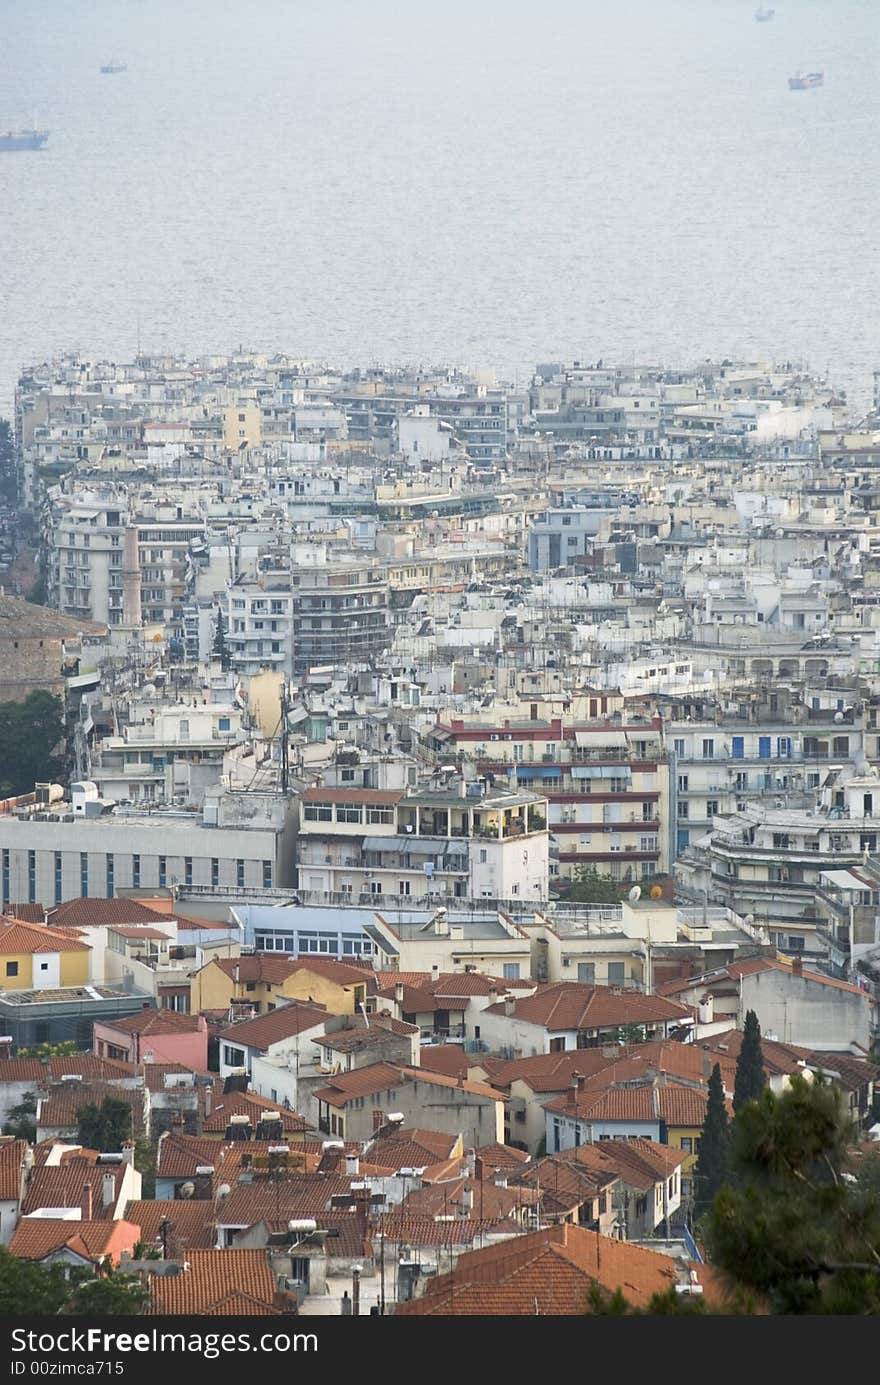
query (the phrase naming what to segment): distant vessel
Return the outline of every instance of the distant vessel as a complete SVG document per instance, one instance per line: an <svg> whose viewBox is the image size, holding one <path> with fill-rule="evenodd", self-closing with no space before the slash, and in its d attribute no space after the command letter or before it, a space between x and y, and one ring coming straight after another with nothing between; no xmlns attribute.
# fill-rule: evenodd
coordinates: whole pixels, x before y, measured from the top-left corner
<svg viewBox="0 0 880 1385"><path fill-rule="evenodd" d="M762 5L755 13L755 19L759 22L766 22L772 20L775 14L775 9L771 8L764 8Z"/></svg>
<svg viewBox="0 0 880 1385"><path fill-rule="evenodd" d="M127 64L114 60L100 67L100 73L105 74L111 74L127 71Z"/></svg>
<svg viewBox="0 0 880 1385"><path fill-rule="evenodd" d="M49 138L49 132L32 129L9 131L5 133L0 133L0 151L10 151L39 149L43 147Z"/></svg>
<svg viewBox="0 0 880 1385"><path fill-rule="evenodd" d="M803 89L821 86L823 84L824 76L822 72L805 73L799 72L788 78L788 84L790 89Z"/></svg>

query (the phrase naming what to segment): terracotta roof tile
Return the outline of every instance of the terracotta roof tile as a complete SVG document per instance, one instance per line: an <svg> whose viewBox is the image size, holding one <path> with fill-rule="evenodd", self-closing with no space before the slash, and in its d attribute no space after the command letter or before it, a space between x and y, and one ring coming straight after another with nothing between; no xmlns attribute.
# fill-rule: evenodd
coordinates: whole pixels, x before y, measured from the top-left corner
<svg viewBox="0 0 880 1385"><path fill-rule="evenodd" d="M125 1219L140 1226L142 1239L146 1245L162 1247L162 1222L167 1222L168 1259L175 1259L179 1253L195 1249L211 1249L216 1243L213 1199L190 1201L180 1199L164 1200L129 1200L125 1210Z"/></svg>
<svg viewBox="0 0 880 1385"><path fill-rule="evenodd" d="M635 1023L653 1023L691 1017L691 1009L656 995L648 995L638 991L595 986L573 982L562 982L539 987L535 994L515 1000L513 1013L516 1019L542 1026L553 1033L563 1030L592 1030ZM504 1002L488 1007L486 1013L505 1015Z"/></svg>
<svg viewBox="0 0 880 1385"><path fill-rule="evenodd" d="M27 1141L19 1139L5 1137L0 1140L0 1201L19 1202L22 1186L22 1170L26 1152L29 1147Z"/></svg>
<svg viewBox="0 0 880 1385"><path fill-rule="evenodd" d="M68 1057L53 1057L45 1064L38 1058L0 1059L0 1084L7 1082L32 1082L36 1084L44 1083L48 1077L57 1082L66 1074L77 1074L88 1080L117 1080L121 1078L134 1076L134 1067L124 1062L97 1057L89 1053L72 1055Z"/></svg>
<svg viewBox="0 0 880 1385"><path fill-rule="evenodd" d="M21 1217L9 1245L10 1253L21 1259L38 1261L53 1253L66 1247L85 1259L98 1262L112 1250L111 1241L119 1242L128 1229L129 1249L133 1249L141 1234L139 1225L120 1220L107 1220L71 1221L59 1218Z"/></svg>
<svg viewBox="0 0 880 1385"><path fill-rule="evenodd" d="M57 952L89 952L89 945L59 930L41 925L12 920L6 917L0 917L0 955L52 953Z"/></svg>
<svg viewBox="0 0 880 1385"><path fill-rule="evenodd" d="M253 1019L243 1020L220 1030L219 1037L226 1041L262 1050L268 1049L271 1045L309 1029L324 1025L329 1016L326 1008L310 1003L292 1001Z"/></svg>
<svg viewBox="0 0 880 1385"><path fill-rule="evenodd" d="M34 1167L22 1207L23 1215L47 1208L81 1207L84 1185L91 1184L93 1215L96 1220L110 1218L121 1188L126 1164L102 1165L80 1158L73 1157L62 1165ZM103 1206L103 1182L106 1174L112 1174L114 1179L113 1201L107 1206Z"/></svg>
<svg viewBox="0 0 880 1385"><path fill-rule="evenodd" d="M466 1054L460 1044L422 1046L420 1050L420 1065L424 1070L438 1072L449 1077L466 1079L474 1058Z"/></svg>
<svg viewBox="0 0 880 1385"><path fill-rule="evenodd" d="M171 1010L149 1007L127 1018L100 1021L102 1027L124 1033L153 1034L190 1033L199 1031L199 1016L184 1014Z"/></svg>
<svg viewBox="0 0 880 1385"><path fill-rule="evenodd" d="M412 1315L449 1314L457 1315L581 1315L587 1311L590 1285L596 1280L613 1293L618 1287L633 1306L646 1307L653 1294L667 1292L676 1282L675 1264L669 1257L566 1223L462 1255L454 1272L433 1279L422 1297L397 1306L397 1313Z"/></svg>
<svg viewBox="0 0 880 1385"><path fill-rule="evenodd" d="M225 1134L230 1115L248 1115L255 1129L266 1112L278 1111L281 1117L283 1128L286 1135L306 1131L309 1127L308 1122L301 1116L280 1106L275 1102L251 1092L230 1092L224 1094L213 1103L211 1113L203 1122L203 1132Z"/></svg>
<svg viewBox="0 0 880 1385"><path fill-rule="evenodd" d="M294 959L271 953L256 953L230 958L213 958L202 970L217 968L232 980L243 983L264 982L282 984L295 969Z"/></svg>
<svg viewBox="0 0 880 1385"><path fill-rule="evenodd" d="M106 1098L111 1098L128 1106L132 1113L132 1136L136 1139L142 1135L144 1127L143 1111L144 1105L144 1094L142 1089L121 1087L110 1084L87 1084L79 1081L55 1084L48 1088L45 1096L39 1100L37 1123L37 1130L70 1130L75 1132L78 1122L77 1113L81 1107L92 1104L100 1106Z"/></svg>
<svg viewBox="0 0 880 1385"><path fill-rule="evenodd" d="M175 1276L151 1276L152 1313L157 1314L196 1315L245 1311L241 1304L248 1303L248 1313L274 1311L276 1302L276 1282L264 1250L231 1248L222 1250L192 1250L186 1257L190 1268Z"/></svg>

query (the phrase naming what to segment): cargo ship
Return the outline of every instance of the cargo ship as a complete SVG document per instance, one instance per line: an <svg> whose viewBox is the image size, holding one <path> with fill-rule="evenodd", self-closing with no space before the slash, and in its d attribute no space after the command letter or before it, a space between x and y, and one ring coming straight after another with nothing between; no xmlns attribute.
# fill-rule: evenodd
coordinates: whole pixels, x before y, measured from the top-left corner
<svg viewBox="0 0 880 1385"><path fill-rule="evenodd" d="M32 129L27 130L9 131L0 134L0 152L5 151L30 150L43 148L49 137L49 132Z"/></svg>
<svg viewBox="0 0 880 1385"><path fill-rule="evenodd" d="M790 89L803 89L821 86L824 80L824 74L820 72L805 73L799 72L788 78L788 84Z"/></svg>

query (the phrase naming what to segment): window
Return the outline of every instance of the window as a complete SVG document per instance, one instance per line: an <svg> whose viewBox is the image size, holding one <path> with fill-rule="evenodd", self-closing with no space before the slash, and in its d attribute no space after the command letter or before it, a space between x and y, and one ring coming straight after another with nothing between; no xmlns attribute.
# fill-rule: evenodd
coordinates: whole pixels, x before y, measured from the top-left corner
<svg viewBox="0 0 880 1385"><path fill-rule="evenodd" d="M839 736L833 738L833 749L832 753L836 756L846 757L849 753L849 736Z"/></svg>
<svg viewBox="0 0 880 1385"><path fill-rule="evenodd" d="M192 858L188 856L184 858L184 882L187 886L193 884L193 865Z"/></svg>
<svg viewBox="0 0 880 1385"><path fill-rule="evenodd" d="M488 854L486 849L480 849L479 856L479 864L487 864Z"/></svg>
<svg viewBox="0 0 880 1385"><path fill-rule="evenodd" d="M688 1153L694 1152L692 1150L693 1141L691 1137L683 1137L681 1140L681 1148L683 1152Z"/></svg>
<svg viewBox="0 0 880 1385"><path fill-rule="evenodd" d="M211 858L210 866L211 874L211 885L215 887L219 885L219 858Z"/></svg>
<svg viewBox="0 0 880 1385"><path fill-rule="evenodd" d="M680 819L689 819L689 803L686 801L679 801L676 806L677 810L677 817Z"/></svg>
<svg viewBox="0 0 880 1385"><path fill-rule="evenodd" d="M9 849L2 849L2 894L4 906L10 902L10 872Z"/></svg>
<svg viewBox="0 0 880 1385"><path fill-rule="evenodd" d="M686 752L685 743L685 739L674 739L673 744L674 753L677 758L681 758L685 756Z"/></svg>
<svg viewBox="0 0 880 1385"><path fill-rule="evenodd" d="M236 864L236 882L238 888L244 888L245 884L245 863L243 859L237 859Z"/></svg>
<svg viewBox="0 0 880 1385"><path fill-rule="evenodd" d="M769 759L771 754L771 738L768 736L759 736L758 741L758 750L759 758L764 759Z"/></svg>
<svg viewBox="0 0 880 1385"><path fill-rule="evenodd" d="M338 804L336 808L336 821L343 823L362 824L362 805L358 804Z"/></svg>
<svg viewBox="0 0 880 1385"><path fill-rule="evenodd" d="M582 983L595 984L595 963L589 962L578 962L578 981Z"/></svg>
<svg viewBox="0 0 880 1385"><path fill-rule="evenodd" d="M113 854L108 853L106 857L106 898L114 898L114 888L115 866L114 858Z"/></svg>
<svg viewBox="0 0 880 1385"><path fill-rule="evenodd" d="M140 854L134 854L132 857L132 885L139 888L141 881L140 877L141 871Z"/></svg>
<svg viewBox="0 0 880 1385"><path fill-rule="evenodd" d="M404 880L398 882L398 889L397 893L400 895L409 896L411 891L410 880Z"/></svg>
<svg viewBox="0 0 880 1385"><path fill-rule="evenodd" d="M520 979L520 964L516 962L512 963L503 963L503 979L508 980L516 980Z"/></svg>
<svg viewBox="0 0 880 1385"><path fill-rule="evenodd" d="M678 792L688 792L689 780L689 775L678 775Z"/></svg>
<svg viewBox="0 0 880 1385"><path fill-rule="evenodd" d="M272 863L269 859L262 862L262 884L264 889L268 889L272 888Z"/></svg>
<svg viewBox="0 0 880 1385"><path fill-rule="evenodd" d="M706 807L706 815L711 818L719 813L719 800L708 800Z"/></svg>
<svg viewBox="0 0 880 1385"><path fill-rule="evenodd" d="M16 977L19 973L19 966L18 962L6 962L6 977Z"/></svg>
<svg viewBox="0 0 880 1385"><path fill-rule="evenodd" d="M231 728L231 722L229 717L219 717L219 730L222 732L228 732Z"/></svg>
<svg viewBox="0 0 880 1385"><path fill-rule="evenodd" d="M805 940L803 936L793 935L789 935L787 939L787 945L790 950L801 951L805 949Z"/></svg>
<svg viewBox="0 0 880 1385"><path fill-rule="evenodd" d="M732 743L731 754L733 759L744 759L744 736L732 736Z"/></svg>
<svg viewBox="0 0 880 1385"><path fill-rule="evenodd" d="M81 897L88 897L89 884L88 879L88 854L85 852L80 852L80 875Z"/></svg>
<svg viewBox="0 0 880 1385"><path fill-rule="evenodd" d="M704 759L710 759L714 758L714 738L705 738L702 742L702 755Z"/></svg>
<svg viewBox="0 0 880 1385"><path fill-rule="evenodd" d="M163 855L158 858L158 882L160 886L165 886L167 881L167 872L166 857Z"/></svg>
<svg viewBox="0 0 880 1385"><path fill-rule="evenodd" d="M63 898L62 887L62 853L56 852L54 856L54 882L55 904L61 903Z"/></svg>
<svg viewBox="0 0 880 1385"><path fill-rule="evenodd" d="M224 1062L227 1066L234 1067L241 1067L245 1066L246 1058L245 1050L228 1044L224 1044L223 1049L223 1054Z"/></svg>
<svg viewBox="0 0 880 1385"><path fill-rule="evenodd" d="M625 979L625 962L608 962L608 984L617 984L622 983Z"/></svg>
<svg viewBox="0 0 880 1385"><path fill-rule="evenodd" d="M333 809L331 804L306 804L304 808L304 819L307 821L317 821L328 822L333 820Z"/></svg>
<svg viewBox="0 0 880 1385"><path fill-rule="evenodd" d="M28 852L28 900L32 903L36 901L36 852L32 850Z"/></svg>
<svg viewBox="0 0 880 1385"><path fill-rule="evenodd" d="M791 738L786 736L777 737L777 758L783 759L787 759L791 758L792 749L791 742Z"/></svg>

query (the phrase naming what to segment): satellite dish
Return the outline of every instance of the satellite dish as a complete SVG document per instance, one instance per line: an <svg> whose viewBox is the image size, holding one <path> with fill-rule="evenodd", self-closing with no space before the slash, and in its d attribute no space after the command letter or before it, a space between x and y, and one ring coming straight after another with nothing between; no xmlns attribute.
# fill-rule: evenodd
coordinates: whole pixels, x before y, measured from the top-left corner
<svg viewBox="0 0 880 1385"><path fill-rule="evenodd" d="M844 719L844 713L839 710L835 712L833 720L837 724L841 724Z"/></svg>
<svg viewBox="0 0 880 1385"><path fill-rule="evenodd" d="M628 891L628 899L633 903L637 902L641 897L642 892L640 885L635 885Z"/></svg>
<svg viewBox="0 0 880 1385"><path fill-rule="evenodd" d="M179 1192L180 1197L184 1199L190 1199L193 1197L195 1190L194 1182L188 1181L180 1185Z"/></svg>
<svg viewBox="0 0 880 1385"><path fill-rule="evenodd" d="M217 1197L220 1199L227 1197L231 1191L231 1186L227 1183L223 1182L219 1187L217 1191Z"/></svg>

